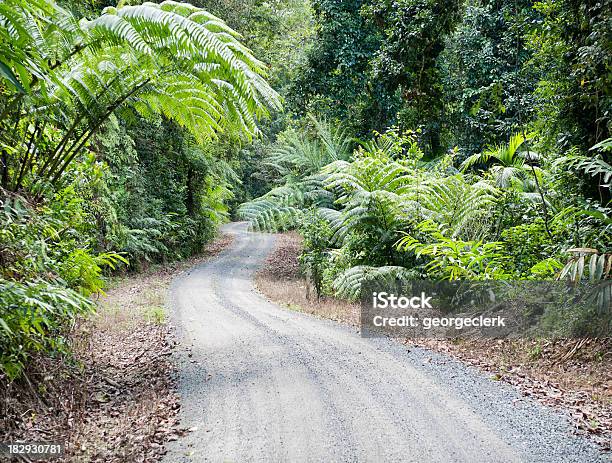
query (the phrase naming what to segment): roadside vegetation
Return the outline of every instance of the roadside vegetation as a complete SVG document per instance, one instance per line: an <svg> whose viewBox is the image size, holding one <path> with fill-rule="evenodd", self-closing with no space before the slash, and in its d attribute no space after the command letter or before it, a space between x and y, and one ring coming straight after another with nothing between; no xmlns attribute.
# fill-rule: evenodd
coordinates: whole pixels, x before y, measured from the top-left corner
<svg viewBox="0 0 612 463"><path fill-rule="evenodd" d="M612 281L612 184L610 2L558 0L310 0L195 0L191 4L176 2L41 0L2 0L0 10L0 389L32 392L28 400L55 388L62 368L88 368L88 360L79 356L75 327L97 318L107 279L200 255L225 220L242 219L261 231L296 231L302 238L297 266L306 280L293 286L312 313L332 298L343 301L323 315L342 320L366 281L376 278L504 280L565 280L603 283L598 309L553 320L555 336L610 337ZM150 301L140 320L152 326L165 318L160 300ZM609 343L591 343L593 354L609 359Z"/></svg>
<svg viewBox="0 0 612 463"><path fill-rule="evenodd" d="M70 343L70 354L39 355L32 357L22 379L5 384L0 393L0 437L6 441L20 440L65 443L65 454L62 461L114 462L139 461L156 461L165 453L164 444L190 431L179 423L180 398L176 392L176 367L172 356L176 349L176 339L166 306L170 284L177 275L215 256L231 244L231 236L221 235L205 246L198 255L178 262L151 265L140 272L110 278L104 295L97 299L97 309L94 315L80 319L65 334Z"/></svg>
<svg viewBox="0 0 612 463"><path fill-rule="evenodd" d="M3 378L14 380L22 376L33 354L69 352L64 334L79 318L95 310L91 296L103 291L104 274L124 268L138 269L152 262L174 260L196 254L216 234L216 226L227 217L228 184L237 177L228 162L215 152L218 137L248 141L258 132L255 119L279 107L279 95L264 81L265 68L239 40L239 36L221 20L200 8L169 1L160 4L128 5L78 13L81 3L67 4L65 9L49 0L27 1L9 0L0 4L0 106L1 116L0 215L1 219L0 364Z"/></svg>
<svg viewBox="0 0 612 463"><path fill-rule="evenodd" d="M301 119L294 119L268 149L261 169L274 178L273 189L239 207L239 216L251 222L253 229L268 231L299 230L305 238L301 266L318 294L355 300L364 282L377 278L452 280L568 280L601 284L598 309L555 316L548 332L557 336L610 336L612 295L612 242L610 104L609 83L610 50L605 31L611 17L601 4L563 2L446 2L443 9L438 2L407 1L396 3L363 1L356 9L342 2L313 2L316 33L295 81L302 93L293 88L288 94ZM353 48L342 47L350 38Z"/></svg>

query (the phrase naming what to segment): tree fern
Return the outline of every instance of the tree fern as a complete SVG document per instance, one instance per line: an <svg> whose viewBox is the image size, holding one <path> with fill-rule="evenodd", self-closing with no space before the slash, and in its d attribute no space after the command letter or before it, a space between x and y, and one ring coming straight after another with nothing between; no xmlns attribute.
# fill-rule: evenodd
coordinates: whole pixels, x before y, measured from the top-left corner
<svg viewBox="0 0 612 463"><path fill-rule="evenodd" d="M257 118L280 106L279 97L265 81L265 68L239 40L239 36L218 18L195 6L169 1L132 6L107 7L99 18L77 22L73 16L46 0L38 0L26 4L23 0L6 0L0 7L0 36L13 46L0 46L0 77L11 84L14 91L2 111L4 116L11 114L24 128L42 113L55 126L63 128L64 134L57 146L35 157L27 151L13 158L22 160L21 167L13 166L12 171L35 170L39 176L57 181L66 168L113 112L126 105L133 107L142 114L161 113L188 129L198 141L205 141L225 130L238 131L253 137L257 132ZM13 137L15 131L4 133L0 141L5 145L23 149ZM25 103L32 109L24 118L17 106ZM21 185L21 174L11 187L18 189ZM41 142L33 139L35 147Z"/></svg>
<svg viewBox="0 0 612 463"><path fill-rule="evenodd" d="M412 198L417 200L424 218L435 221L441 226L443 233L451 237L457 237L466 231L471 223L487 215L496 200L497 190L483 180L473 184L468 183L463 175L458 174L453 176L441 178L435 178L426 182L417 192L412 194Z"/></svg>
<svg viewBox="0 0 612 463"><path fill-rule="evenodd" d="M365 192L384 191L399 194L409 191L413 176L408 168L396 162L375 158L365 157L351 163L345 162L334 162L324 168L323 172L328 174L325 184L326 188L336 193L340 202L346 202L355 192Z"/></svg>
<svg viewBox="0 0 612 463"><path fill-rule="evenodd" d="M345 124L336 124L335 127L328 121L317 118L310 113L308 117L315 127L317 136L325 151L326 157L325 165L331 162L342 160L348 160L351 156L354 143L347 130Z"/></svg>
<svg viewBox="0 0 612 463"><path fill-rule="evenodd" d="M288 131L283 134L283 143L273 148L266 162L266 164L272 167L282 176L288 176L293 174L299 176L304 176L313 174L317 172L330 161L329 160L321 144L318 140L312 140L295 131Z"/></svg>
<svg viewBox="0 0 612 463"><path fill-rule="evenodd" d="M335 197L326 186L327 174L323 168L328 165L344 161L349 155L352 142L343 129L334 129L326 122L310 116L309 119L315 128L316 136L312 138L291 130L285 132L278 143L270 152L266 164L276 170L285 184L272 190L263 196L242 205L239 209L239 217L250 222L253 229L271 231L283 230L296 227L303 214L303 210L312 206L324 208L332 208Z"/></svg>
<svg viewBox="0 0 612 463"><path fill-rule="evenodd" d="M348 136L345 129L340 125L335 129L327 122L309 115L309 120L315 127L315 137L309 137L292 129L283 133L281 142L271 152L267 160L267 164L273 167L283 176L293 174L301 177L316 174L323 167L333 162L341 160L346 160L351 156L352 140Z"/></svg>
<svg viewBox="0 0 612 463"><path fill-rule="evenodd" d="M347 226L345 219L342 212L334 209L326 208L319 208L318 210L322 218L329 224L331 237L330 242L331 246L341 247L350 230Z"/></svg>
<svg viewBox="0 0 612 463"><path fill-rule="evenodd" d="M303 214L303 209L298 207L290 206L280 206L272 201L263 198L262 200L254 201L244 204L239 210L239 217L249 222L251 229L261 231L278 232L296 228Z"/></svg>
<svg viewBox="0 0 612 463"><path fill-rule="evenodd" d="M350 268L341 274L334 280L333 285L335 292L338 297L354 300L360 297L362 288L365 283L375 280L391 282L397 279L406 278L414 278L415 272L400 266L392 266L374 267L365 265L361 265Z"/></svg>

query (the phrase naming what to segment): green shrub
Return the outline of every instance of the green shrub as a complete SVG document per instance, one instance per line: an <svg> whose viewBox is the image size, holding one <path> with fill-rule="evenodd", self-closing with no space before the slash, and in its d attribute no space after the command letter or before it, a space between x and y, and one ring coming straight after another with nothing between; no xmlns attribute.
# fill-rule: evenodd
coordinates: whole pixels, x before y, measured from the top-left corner
<svg viewBox="0 0 612 463"><path fill-rule="evenodd" d="M328 224L315 209L311 209L306 213L304 223L301 228L301 232L304 237L304 249L299 259L307 277L311 281L314 286L317 298L318 300L322 294L323 284L323 275L328 262L328 251L331 234L331 230Z"/></svg>
<svg viewBox="0 0 612 463"><path fill-rule="evenodd" d="M95 304L86 297L101 290L105 284L102 275L104 267L114 268L117 263L127 263L126 258L111 252L96 255L89 250L91 237L88 233L88 214L83 208L83 201L72 188L66 188L54 196L53 200L40 202L35 208L23 198L15 195L6 197L0 203L0 370L11 379L19 377L31 356L38 353L52 355L68 353L67 333L77 317L82 316L94 310Z"/></svg>
<svg viewBox="0 0 612 463"><path fill-rule="evenodd" d="M501 235L505 251L515 267L518 274L525 276L532 274L531 269L540 262L550 257L553 246L549 237L546 232L544 224L540 218L533 222L512 227L503 231Z"/></svg>
<svg viewBox="0 0 612 463"><path fill-rule="evenodd" d="M94 310L94 303L75 291L60 285L42 281L22 283L0 279L0 368L11 380L19 377L26 366L29 358L36 353L59 354L66 354L68 345L66 334L78 316L84 315Z"/></svg>
<svg viewBox="0 0 612 463"><path fill-rule="evenodd" d="M503 252L503 246L500 242L463 241L446 237L439 230L436 224L430 221L426 221L418 225L417 229L421 236L427 237L427 242L422 242L418 239L407 234L397 242L397 246L400 251L414 253L417 258L425 259L424 270L428 276L436 279L449 280L467 279L472 280L503 279L512 277L507 270L507 259Z"/></svg>

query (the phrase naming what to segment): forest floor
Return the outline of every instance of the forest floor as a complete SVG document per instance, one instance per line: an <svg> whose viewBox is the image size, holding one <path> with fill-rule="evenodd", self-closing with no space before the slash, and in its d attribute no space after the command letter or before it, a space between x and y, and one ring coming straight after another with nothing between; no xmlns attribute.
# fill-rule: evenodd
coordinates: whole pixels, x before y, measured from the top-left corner
<svg viewBox="0 0 612 463"><path fill-rule="evenodd" d="M412 340L402 340L408 346L420 346L450 355L462 362L487 372L493 380L506 382L514 386L525 396L531 397L546 405L560 409L571 415L577 433L585 434L598 443L602 449L610 450L612 443L612 340L512 340ZM358 304L323 296L318 303L314 297L307 297L310 287L300 273L298 257L302 249L302 239L296 232L288 232L278 236L276 246L255 278L257 288L272 301L291 309L358 327L360 308Z"/></svg>
<svg viewBox="0 0 612 463"><path fill-rule="evenodd" d="M59 461L76 462L132 462L157 461L164 452L164 444L186 432L179 426L177 415L180 404L175 388L175 367L171 359L175 344L173 328L168 319L165 306L171 280L185 270L218 254L231 244L231 236L221 235L206 247L200 255L181 262L153 266L139 273L113 278L105 295L98 298L98 312L89 319L79 321L70 336L75 358L38 358L27 373L26 380L1 388L0 401L4 409L0 411L0 442L58 442L66 444L66 453Z"/></svg>

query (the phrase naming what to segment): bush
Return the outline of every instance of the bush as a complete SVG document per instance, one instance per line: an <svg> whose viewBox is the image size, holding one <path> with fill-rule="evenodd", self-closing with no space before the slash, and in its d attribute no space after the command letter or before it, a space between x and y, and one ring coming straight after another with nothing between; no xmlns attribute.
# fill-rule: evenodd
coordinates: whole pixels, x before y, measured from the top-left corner
<svg viewBox="0 0 612 463"><path fill-rule="evenodd" d="M305 216L304 224L301 228L301 232L304 238L304 250L299 259L302 266L308 278L314 286L317 298L318 300L322 293L324 271L327 265L328 259L328 249L331 236L331 230L329 225L315 209L311 209Z"/></svg>
<svg viewBox="0 0 612 463"><path fill-rule="evenodd" d="M551 251L553 247L551 241L546 232L543 220L539 219L531 223L517 226L504 230L501 235L506 252L516 269L517 273L523 276L531 275L531 269L537 264L545 259L549 258Z"/></svg>
<svg viewBox="0 0 612 463"><path fill-rule="evenodd" d="M4 280L0 280L0 351L0 368L11 380L19 377L26 366L28 358L32 355L43 352L50 354L68 353L66 333L77 317L93 311L95 304L76 291L60 285L43 281L22 283Z"/></svg>
<svg viewBox="0 0 612 463"><path fill-rule="evenodd" d="M76 318L92 311L96 305L86 297L103 289L102 271L104 267L114 268L118 262L128 263L124 257L112 252L95 255L89 250L90 240L87 230L89 220L82 201L70 187L56 194L52 201L44 201L33 207L25 198L15 195L6 197L0 204L0 370L11 379L19 377L26 366L29 357L38 353L45 353L49 355L64 354L68 353L66 335Z"/></svg>

